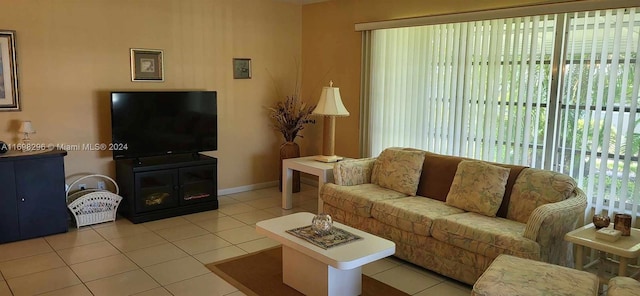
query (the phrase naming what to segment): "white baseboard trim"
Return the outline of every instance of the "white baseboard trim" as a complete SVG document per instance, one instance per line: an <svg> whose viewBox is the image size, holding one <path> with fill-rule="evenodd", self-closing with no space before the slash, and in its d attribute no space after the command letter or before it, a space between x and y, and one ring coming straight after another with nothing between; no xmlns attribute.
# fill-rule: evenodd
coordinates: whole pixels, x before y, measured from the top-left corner
<svg viewBox="0 0 640 296"><path fill-rule="evenodd" d="M229 188L218 190L218 195L226 195L243 192L261 189L277 186L279 182L277 181L272 181L270 182L260 183L231 188Z"/></svg>
<svg viewBox="0 0 640 296"><path fill-rule="evenodd" d="M278 186L279 181L271 181L267 182L242 186L231 188L222 189L218 190L218 196L233 194L238 193L255 190ZM316 187L318 186L318 182L317 178L307 178L301 177L301 183Z"/></svg>

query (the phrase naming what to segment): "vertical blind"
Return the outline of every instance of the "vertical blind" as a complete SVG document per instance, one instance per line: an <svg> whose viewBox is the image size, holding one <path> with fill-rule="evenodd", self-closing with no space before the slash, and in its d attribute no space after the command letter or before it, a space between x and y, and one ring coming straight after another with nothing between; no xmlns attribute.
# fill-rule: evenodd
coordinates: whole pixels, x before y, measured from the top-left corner
<svg viewBox="0 0 640 296"><path fill-rule="evenodd" d="M402 28L373 30L363 36L370 36L370 40L365 40L368 65L368 95L363 102L369 112L364 128L368 156L378 155L384 148L394 146L414 147L440 153L561 171L574 177L591 198L596 212L607 209L612 216L613 212L636 211L640 196L636 175L640 145L640 118L637 114L640 75L636 60L640 47L640 17L636 16L636 8L511 18Z"/></svg>

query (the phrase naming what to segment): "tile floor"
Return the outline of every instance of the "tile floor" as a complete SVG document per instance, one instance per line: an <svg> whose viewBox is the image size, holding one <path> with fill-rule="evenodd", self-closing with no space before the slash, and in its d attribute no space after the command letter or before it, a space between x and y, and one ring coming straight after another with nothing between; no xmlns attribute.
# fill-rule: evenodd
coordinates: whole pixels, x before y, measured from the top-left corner
<svg viewBox="0 0 640 296"><path fill-rule="evenodd" d="M209 271L204 264L276 246L277 242L255 233L255 222L300 211L317 212L317 188L303 184L302 192L294 194L294 209L287 211L281 209L280 193L277 188L269 188L219 197L220 210L199 213L138 224L133 224L123 217L114 222L84 227L79 230L71 229L68 233L0 245L0 295L61 295L65 296L82 295L147 295L151 296L174 295L245 295L231 285ZM364 266L363 273L413 295L470 295L470 287L394 258L387 258Z"/></svg>

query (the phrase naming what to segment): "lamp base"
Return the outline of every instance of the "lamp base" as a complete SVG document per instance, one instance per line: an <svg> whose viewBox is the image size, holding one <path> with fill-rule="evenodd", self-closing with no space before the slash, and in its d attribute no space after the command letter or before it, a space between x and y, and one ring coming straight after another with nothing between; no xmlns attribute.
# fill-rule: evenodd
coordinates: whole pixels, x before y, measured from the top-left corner
<svg viewBox="0 0 640 296"><path fill-rule="evenodd" d="M334 155L330 156L321 155L317 155L314 159L317 161L328 163L336 162L342 160L343 158L344 157Z"/></svg>

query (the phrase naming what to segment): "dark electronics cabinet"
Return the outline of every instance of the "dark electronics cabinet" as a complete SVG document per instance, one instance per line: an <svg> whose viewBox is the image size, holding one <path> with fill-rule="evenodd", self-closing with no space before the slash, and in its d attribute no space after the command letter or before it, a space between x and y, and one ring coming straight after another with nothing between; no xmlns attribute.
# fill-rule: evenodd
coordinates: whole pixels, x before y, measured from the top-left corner
<svg viewBox="0 0 640 296"><path fill-rule="evenodd" d="M0 243L38 237L57 233L68 232L68 215L66 203L64 163L63 158L67 154L66 150L56 150L26 155L0 156Z"/></svg>
<svg viewBox="0 0 640 296"><path fill-rule="evenodd" d="M217 188L217 158L196 154L188 154L134 159L126 159L116 160L116 178L121 190L120 194L124 198L119 207L119 212L133 222L138 223L197 212L218 209Z"/></svg>

